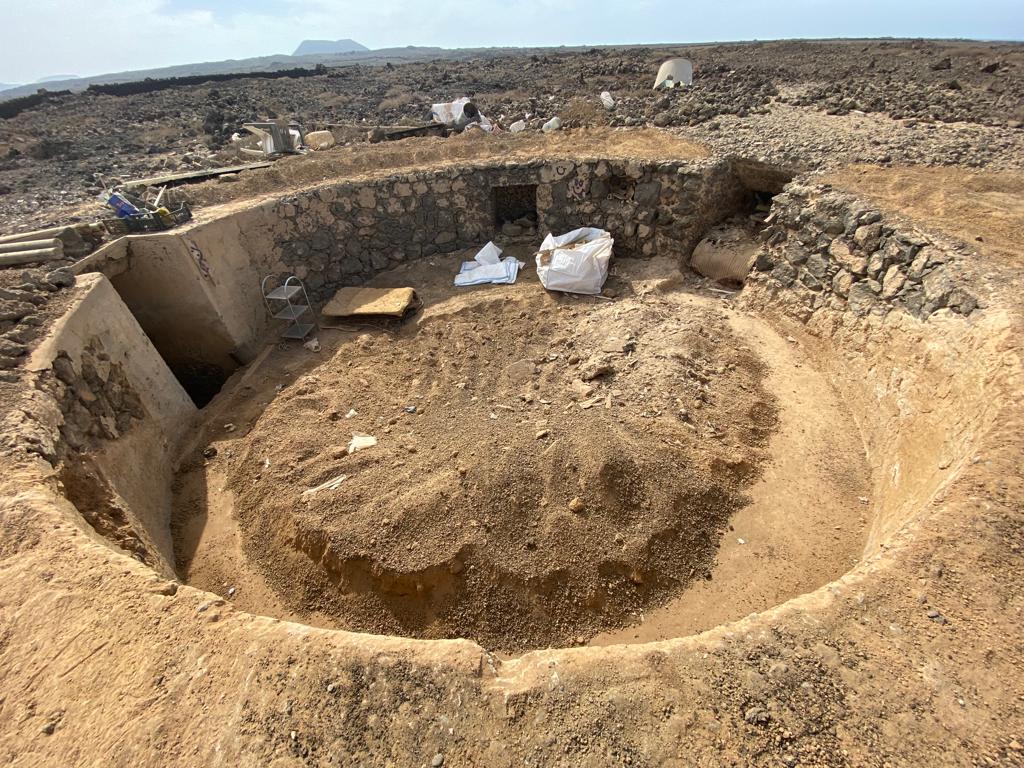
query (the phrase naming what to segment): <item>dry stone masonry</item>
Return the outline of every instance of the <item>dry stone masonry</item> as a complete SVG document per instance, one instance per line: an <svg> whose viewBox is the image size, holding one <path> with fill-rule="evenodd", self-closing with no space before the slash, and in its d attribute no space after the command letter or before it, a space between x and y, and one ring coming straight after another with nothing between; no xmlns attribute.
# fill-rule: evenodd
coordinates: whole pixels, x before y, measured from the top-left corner
<svg viewBox="0 0 1024 768"><path fill-rule="evenodd" d="M396 175L380 181L332 185L280 200L273 213L288 224L287 232L274 245L280 262L305 280L312 293L321 299L341 285L356 284L407 261L481 245L501 233L533 237L537 241L548 232L564 232L584 225L608 229L615 239L615 255L630 257L670 256L687 257L706 229L735 210L745 192L726 161L692 163L625 160L539 161L517 164L510 163ZM495 189L535 187L536 212L515 222L501 222L495 208Z"/></svg>
<svg viewBox="0 0 1024 768"><path fill-rule="evenodd" d="M956 254L924 234L887 222L882 213L862 201L824 185L810 185L793 182L776 198L762 234L766 246L759 255L752 278L778 293L784 289L796 302L805 318L821 307L862 315L885 314L898 307L922 320L943 307L965 316L978 308L978 299L959 284Z"/></svg>

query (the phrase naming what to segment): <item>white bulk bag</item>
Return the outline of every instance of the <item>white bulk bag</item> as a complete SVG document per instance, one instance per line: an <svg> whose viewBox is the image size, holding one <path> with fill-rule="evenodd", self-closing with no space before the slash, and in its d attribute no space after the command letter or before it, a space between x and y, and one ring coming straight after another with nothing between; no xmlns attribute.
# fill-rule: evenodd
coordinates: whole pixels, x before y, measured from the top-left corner
<svg viewBox="0 0 1024 768"><path fill-rule="evenodd" d="M612 255L613 239L608 231L596 228L581 228L556 237L549 233L545 238L536 257L537 272L541 283L546 289L581 294L599 294L607 277L609 261Z"/></svg>

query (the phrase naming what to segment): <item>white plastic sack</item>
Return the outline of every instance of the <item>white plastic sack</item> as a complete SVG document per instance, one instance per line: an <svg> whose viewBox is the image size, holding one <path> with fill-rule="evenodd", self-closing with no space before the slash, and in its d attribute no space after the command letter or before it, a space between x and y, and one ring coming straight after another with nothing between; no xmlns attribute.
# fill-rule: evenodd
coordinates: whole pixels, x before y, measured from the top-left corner
<svg viewBox="0 0 1024 768"><path fill-rule="evenodd" d="M526 122L523 120L519 120L509 125L509 131L513 133L517 133L525 130L527 126Z"/></svg>
<svg viewBox="0 0 1024 768"><path fill-rule="evenodd" d="M614 109L615 105L615 101L611 94L607 91L603 91L600 95L600 99L605 109L610 110Z"/></svg>
<svg viewBox="0 0 1024 768"><path fill-rule="evenodd" d="M537 272L541 283L547 289L580 294L595 295L600 293L608 273L608 265L612 255L613 239L608 231L596 228L581 228L556 237L549 233L545 238L536 257Z"/></svg>

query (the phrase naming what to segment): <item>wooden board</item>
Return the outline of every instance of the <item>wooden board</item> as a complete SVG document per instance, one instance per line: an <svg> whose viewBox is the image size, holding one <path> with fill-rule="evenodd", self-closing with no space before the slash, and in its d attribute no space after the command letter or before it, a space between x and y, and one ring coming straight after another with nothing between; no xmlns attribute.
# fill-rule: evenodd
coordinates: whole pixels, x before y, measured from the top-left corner
<svg viewBox="0 0 1024 768"><path fill-rule="evenodd" d="M414 289L408 287L387 289L358 287L346 287L339 289L323 309L322 314L327 317L403 317L409 310L417 307L419 303Z"/></svg>
<svg viewBox="0 0 1024 768"><path fill-rule="evenodd" d="M134 180L128 182L123 186L128 189L146 186L176 186L180 184L200 182L220 175L267 167L273 164L271 160L240 165L209 169L203 169Z"/></svg>

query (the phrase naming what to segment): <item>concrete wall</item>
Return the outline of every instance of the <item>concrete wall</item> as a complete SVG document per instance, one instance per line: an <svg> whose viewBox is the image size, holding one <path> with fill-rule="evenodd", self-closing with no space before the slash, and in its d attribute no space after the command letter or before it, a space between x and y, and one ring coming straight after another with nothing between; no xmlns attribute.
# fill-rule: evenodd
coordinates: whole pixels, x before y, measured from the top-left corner
<svg viewBox="0 0 1024 768"><path fill-rule="evenodd" d="M197 410L108 279L99 274L79 277L78 297L44 342L35 351L26 367L42 374L42 385L60 409L58 458L68 470L63 476L69 497L78 504L83 515L99 529L166 575L174 575L174 556L170 530L172 463L178 442L191 426Z"/></svg>

